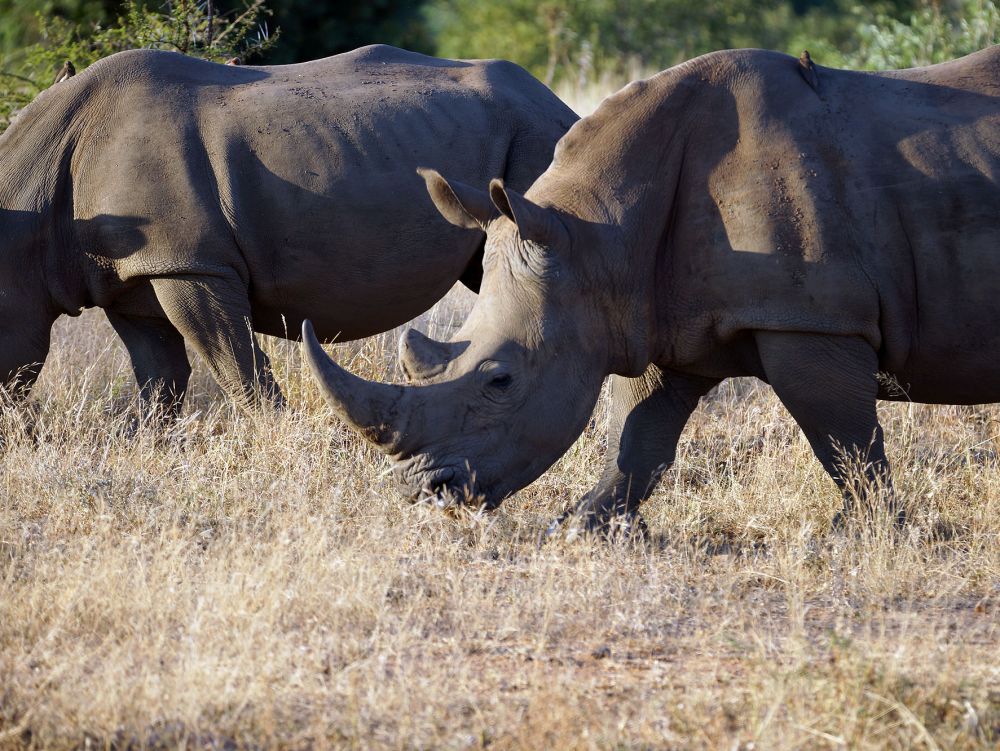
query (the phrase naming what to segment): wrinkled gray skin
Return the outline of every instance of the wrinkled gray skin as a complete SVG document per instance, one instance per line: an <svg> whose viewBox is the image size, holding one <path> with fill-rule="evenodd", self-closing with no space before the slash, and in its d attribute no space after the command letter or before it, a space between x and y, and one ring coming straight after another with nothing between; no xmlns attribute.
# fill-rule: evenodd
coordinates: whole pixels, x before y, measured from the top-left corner
<svg viewBox="0 0 1000 751"><path fill-rule="evenodd" d="M839 485L846 486L836 446L864 458L872 478L888 471L876 409L877 398L960 404L1000 401L1000 46L947 64L899 72L861 73L818 68L818 92L802 80L794 57L750 50L713 53L628 86L575 126L559 144L553 166L522 196L494 180L488 194L428 175L429 188L445 218L475 217L488 229L483 286L475 310L451 344L428 344L412 333L402 341L402 357L415 382L394 387L358 381L312 348L314 367L336 410L392 454L407 490L439 492L469 488L491 506L532 481L570 447L587 422L606 374L614 374L607 469L575 511L593 529L620 513L633 515L675 453L678 437L700 398L724 378L753 375L769 383L805 433L821 463Z"/></svg>
<svg viewBox="0 0 1000 751"><path fill-rule="evenodd" d="M226 392L243 405L282 400L251 329L275 336L296 335L304 318L310 315L323 339L360 338L401 325L430 307L460 278L478 288L483 230L453 227L441 221L415 169L423 163L444 164L469 181L484 182L497 173L526 189L549 164L556 143L577 117L545 87L516 65L501 61L448 61L380 45L309 63L277 67L223 66L167 52L135 51L114 55L38 96L0 140L0 385L23 394L29 389L45 359L53 320L91 306L101 306L127 347L144 396L178 410L190 374L185 342L203 357Z"/></svg>

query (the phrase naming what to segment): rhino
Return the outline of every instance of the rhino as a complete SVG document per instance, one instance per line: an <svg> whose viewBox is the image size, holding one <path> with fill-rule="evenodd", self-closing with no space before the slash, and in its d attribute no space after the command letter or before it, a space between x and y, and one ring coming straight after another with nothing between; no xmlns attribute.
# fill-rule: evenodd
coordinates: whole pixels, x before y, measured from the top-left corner
<svg viewBox="0 0 1000 751"><path fill-rule="evenodd" d="M296 337L303 318L311 315L322 338L355 339L391 329L426 311L460 279L477 290L485 235L480 227L453 227L441 221L414 168L426 161L445 165L466 180L484 182L497 173L525 190L549 165L556 143L578 117L549 90L519 66L505 61L443 60L377 44L310 63L274 67L226 66L163 51L139 50L115 54L42 92L0 139L0 384L7 392L28 393L47 355L50 327L58 316L101 307L127 348L143 398L174 413L180 408L190 373L185 343L201 356L224 391L241 405L281 404L282 396L253 332Z"/></svg>
<svg viewBox="0 0 1000 751"><path fill-rule="evenodd" d="M724 378L753 375L769 384L806 436L822 466L849 496L872 490L868 505L884 510L889 470L875 404L880 399L963 405L1000 400L1000 46L950 62L912 70L872 73L814 67L818 88L805 81L796 58L759 49L711 53L627 86L574 126L558 144L552 164L524 195L495 178L486 190L425 172L427 188L445 219L460 226L474 221L488 231L481 293L465 324L448 343L434 343L412 330L401 339L400 356L411 382L394 386L358 379L332 361L304 326L305 344L313 371L336 413L391 456L398 479L409 493L466 495L491 508L542 474L582 434L608 375L612 376L607 461L598 483L571 510L590 529L603 529L615 518L637 519L638 507L674 459L678 438L700 399Z"/></svg>

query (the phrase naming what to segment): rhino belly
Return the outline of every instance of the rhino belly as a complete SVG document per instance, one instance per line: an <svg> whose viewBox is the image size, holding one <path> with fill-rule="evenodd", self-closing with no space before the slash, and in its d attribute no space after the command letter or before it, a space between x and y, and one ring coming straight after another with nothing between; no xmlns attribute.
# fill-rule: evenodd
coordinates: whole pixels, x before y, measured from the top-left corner
<svg viewBox="0 0 1000 751"><path fill-rule="evenodd" d="M949 277L943 272L924 286L918 285L916 309L905 320L903 335L910 342L908 354L903 362L885 362L885 367L903 390L893 387L894 395L882 397L942 404L970 404L1000 402L1000 267L993 274L987 266L979 279Z"/></svg>
<svg viewBox="0 0 1000 751"><path fill-rule="evenodd" d="M952 344L941 346L919 346L902 369L880 374L880 398L895 401L909 401L933 404L979 404L1000 402L1000 345L988 341L981 350Z"/></svg>
<svg viewBox="0 0 1000 751"><path fill-rule="evenodd" d="M371 243L360 247L333 242L307 248L292 248L268 256L276 261L252 272L252 304L255 330L274 336L297 336L303 319L311 319L320 339L350 340L374 335L400 326L428 310L453 287L477 250L479 240L474 237L434 237L404 247L381 241L373 234Z"/></svg>

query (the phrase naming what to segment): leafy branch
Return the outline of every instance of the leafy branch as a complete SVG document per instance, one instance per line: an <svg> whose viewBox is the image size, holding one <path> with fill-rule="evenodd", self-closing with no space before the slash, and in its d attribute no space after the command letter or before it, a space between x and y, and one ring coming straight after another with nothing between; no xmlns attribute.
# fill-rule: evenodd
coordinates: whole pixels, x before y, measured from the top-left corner
<svg viewBox="0 0 1000 751"><path fill-rule="evenodd" d="M128 49L165 49L222 63L236 57L241 62L253 59L272 47L278 39L278 31L270 32L264 19L272 13L263 0L244 0L244 8L230 14L219 14L210 0L173 0L161 10L151 10L140 0L125 0L115 23L104 26L99 23L76 24L59 17L37 16L41 40L0 61L0 132L8 127L18 111L52 83L54 74L66 60L72 60L78 72L101 58Z"/></svg>

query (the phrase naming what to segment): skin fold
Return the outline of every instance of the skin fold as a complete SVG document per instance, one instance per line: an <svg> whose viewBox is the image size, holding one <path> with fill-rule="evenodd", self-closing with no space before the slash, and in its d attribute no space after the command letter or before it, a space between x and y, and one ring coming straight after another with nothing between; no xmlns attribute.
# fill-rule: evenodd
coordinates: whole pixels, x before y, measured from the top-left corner
<svg viewBox="0 0 1000 751"><path fill-rule="evenodd" d="M58 316L101 306L127 347L143 396L173 411L179 410L190 372L185 343L204 358L221 387L242 406L283 401L253 332L295 337L306 315L324 340L362 338L400 325L429 308L460 279L477 290L481 276L482 228L458 228L441 221L416 169L425 164L445 164L461 179L480 184L497 174L526 189L549 164L556 142L578 118L544 86L511 62L441 60L384 46L372 46L314 62L276 67L223 66L167 52L143 50L115 54L39 95L0 140L0 385L23 396L30 387L47 355L49 328Z"/></svg>
<svg viewBox="0 0 1000 751"><path fill-rule="evenodd" d="M795 58L756 49L713 53L628 86L571 129L558 145L552 166L522 195L496 179L487 193L429 176L429 190L445 219L472 216L488 231L481 295L467 323L449 345L418 343L411 384L383 393L380 385L348 380L317 347L310 353L328 399L357 428L378 422L380 446L393 456L405 490L471 495L492 506L533 480L567 450L585 426L606 375L613 376L607 463L602 477L569 514L590 529L604 528L617 515L633 516L674 458L678 438L700 398L724 378L753 375L769 383L805 434L822 465L850 498L887 483L889 469L876 412L877 398L964 405L1000 399L1000 46L952 62L913 70L867 74L814 67L820 86L810 86Z"/></svg>

